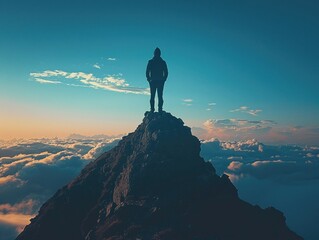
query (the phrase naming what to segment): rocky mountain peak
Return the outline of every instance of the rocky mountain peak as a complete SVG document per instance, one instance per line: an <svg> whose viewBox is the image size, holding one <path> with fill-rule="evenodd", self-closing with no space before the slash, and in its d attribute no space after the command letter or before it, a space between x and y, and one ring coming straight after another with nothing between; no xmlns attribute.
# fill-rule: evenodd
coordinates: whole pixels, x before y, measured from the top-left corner
<svg viewBox="0 0 319 240"><path fill-rule="evenodd" d="M284 215L274 208L262 209L257 206L253 206L239 199L235 188L226 175L220 177L216 174L213 166L200 157L200 141L192 135L189 127L185 126L182 120L175 117L168 113L161 113L146 113L143 121L134 132L124 137L115 148L103 154L84 168L79 176L61 189L42 206L38 214L18 237L18 240L58 239L63 240L76 239L80 240L161 239L255 239L265 239L297 240L302 239L286 227Z"/></svg>

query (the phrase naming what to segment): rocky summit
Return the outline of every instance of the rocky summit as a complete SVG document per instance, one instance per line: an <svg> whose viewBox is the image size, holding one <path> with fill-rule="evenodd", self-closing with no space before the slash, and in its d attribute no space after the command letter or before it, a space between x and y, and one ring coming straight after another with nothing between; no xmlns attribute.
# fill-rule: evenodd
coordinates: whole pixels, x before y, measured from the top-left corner
<svg viewBox="0 0 319 240"><path fill-rule="evenodd" d="M115 148L103 154L84 168L79 176L60 190L42 206L38 214L17 238L17 240L120 240L128 239L151 240L169 239L176 240L182 239L203 240L298 240L303 239L287 228L283 213L271 207L266 209L254 206L240 199L234 186L226 175L218 176L213 166L200 157L200 141L192 135L189 127L185 126L182 120L175 117L168 113L146 113L143 121L134 132L124 137Z"/></svg>

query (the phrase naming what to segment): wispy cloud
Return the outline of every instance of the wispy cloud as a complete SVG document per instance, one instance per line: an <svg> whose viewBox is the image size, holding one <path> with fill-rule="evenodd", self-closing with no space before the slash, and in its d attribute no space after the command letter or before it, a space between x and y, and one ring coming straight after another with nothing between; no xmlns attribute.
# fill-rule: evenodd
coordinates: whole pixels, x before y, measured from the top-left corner
<svg viewBox="0 0 319 240"><path fill-rule="evenodd" d="M258 109L256 110L248 110L247 113L254 116L258 116L256 115L262 111L263 110Z"/></svg>
<svg viewBox="0 0 319 240"><path fill-rule="evenodd" d="M100 65L96 63L96 64L93 65L93 67L97 69L101 69L101 66Z"/></svg>
<svg viewBox="0 0 319 240"><path fill-rule="evenodd" d="M182 99L183 104L187 106L192 106L193 100L194 99Z"/></svg>
<svg viewBox="0 0 319 240"><path fill-rule="evenodd" d="M103 78L94 76L92 73L76 72L69 72L58 70L45 70L47 71L30 73L30 76L33 77L36 82L52 84L62 84L70 86L79 87L90 87L90 88L107 90L116 92L138 94L149 95L149 88L131 87L126 81L121 74L115 75L109 75ZM75 84L72 80L78 81Z"/></svg>
<svg viewBox="0 0 319 240"><path fill-rule="evenodd" d="M267 120L253 121L241 119L210 119L204 122L204 126L205 126L209 128L218 128L229 129L237 131L249 130L254 129L262 129L266 127L276 124L276 122L271 120Z"/></svg>
<svg viewBox="0 0 319 240"><path fill-rule="evenodd" d="M107 60L110 61L116 61L117 59L112 57L108 57Z"/></svg>
<svg viewBox="0 0 319 240"><path fill-rule="evenodd" d="M208 108L207 106L206 111L211 111L214 106L216 106L216 103L212 102L208 103Z"/></svg>
<svg viewBox="0 0 319 240"><path fill-rule="evenodd" d="M269 133L272 129L276 122L269 120L252 121L248 120L240 119L209 119L203 123L205 131L202 131L199 136L201 139L205 139L216 138L227 140L228 139L238 139L257 138L264 135Z"/></svg>
<svg viewBox="0 0 319 240"><path fill-rule="evenodd" d="M249 114L255 116L257 116L258 112L259 113L263 111L259 109L250 109L250 108L246 106L242 106L238 108L233 110L230 110L230 112L240 112Z"/></svg>
<svg viewBox="0 0 319 240"><path fill-rule="evenodd" d="M61 82L60 81L48 80L43 79L39 78L35 78L35 81L40 83L43 84L61 84Z"/></svg>
<svg viewBox="0 0 319 240"><path fill-rule="evenodd" d="M40 72L30 73L30 76L37 78L35 77L51 77L62 76L66 76L68 73L64 71L58 70L50 71L52 70L45 70L47 71Z"/></svg>

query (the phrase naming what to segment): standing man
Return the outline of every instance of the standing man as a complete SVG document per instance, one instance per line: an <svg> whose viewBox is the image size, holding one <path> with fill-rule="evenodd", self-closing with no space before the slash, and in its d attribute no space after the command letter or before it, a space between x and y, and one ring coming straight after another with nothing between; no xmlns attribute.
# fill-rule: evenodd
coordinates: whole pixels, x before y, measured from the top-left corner
<svg viewBox="0 0 319 240"><path fill-rule="evenodd" d="M163 103L163 90L164 84L168 76L168 71L166 62L161 58L161 50L157 47L154 52L154 56L150 61L149 59L146 71L146 78L150 85L151 98L150 99L151 112L154 112L155 110L154 106L156 90L157 90L158 100L158 111L162 113Z"/></svg>

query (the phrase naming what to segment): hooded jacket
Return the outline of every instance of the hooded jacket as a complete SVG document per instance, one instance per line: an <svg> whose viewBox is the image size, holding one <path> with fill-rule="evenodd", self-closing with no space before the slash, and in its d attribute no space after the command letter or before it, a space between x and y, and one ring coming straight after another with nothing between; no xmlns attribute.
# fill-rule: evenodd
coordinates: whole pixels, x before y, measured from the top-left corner
<svg viewBox="0 0 319 240"><path fill-rule="evenodd" d="M146 77L149 82L165 82L168 76L168 71L166 62L159 56L155 56L150 60L149 60L147 65L146 72Z"/></svg>

